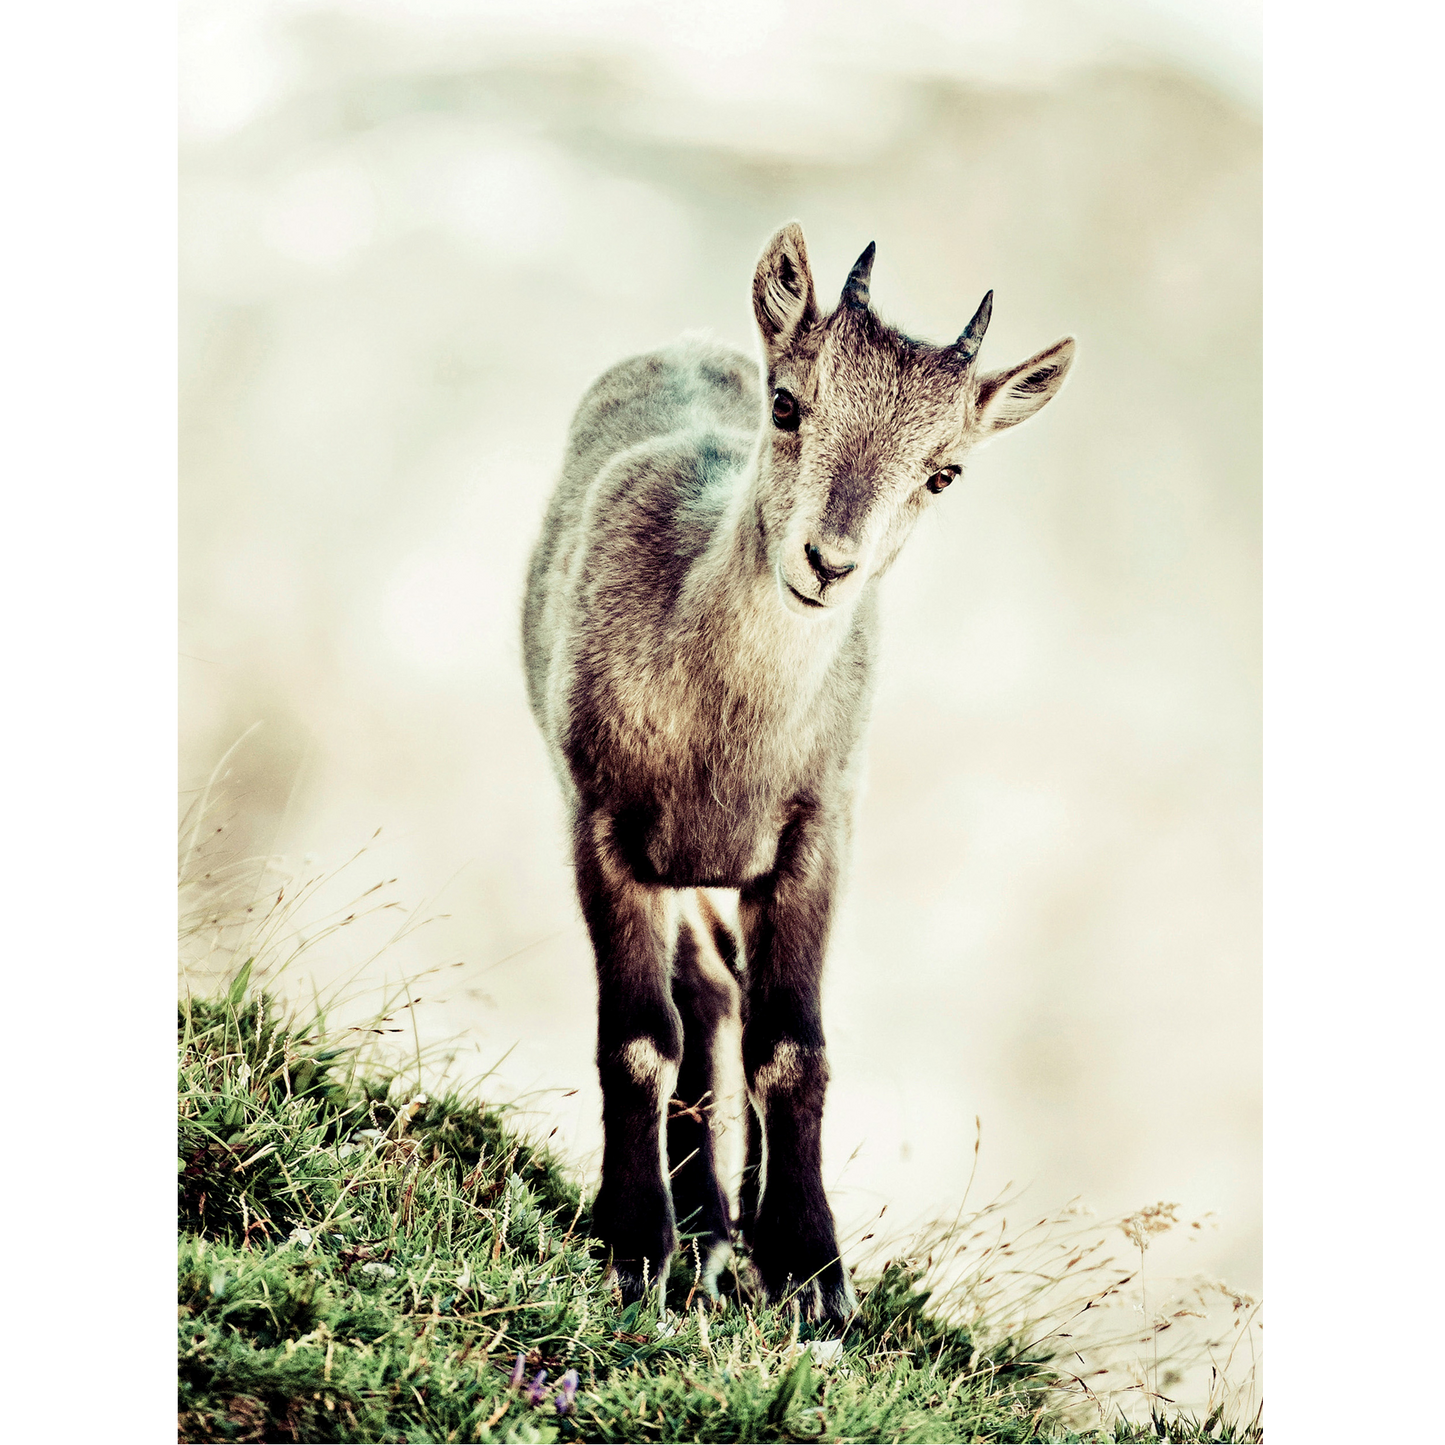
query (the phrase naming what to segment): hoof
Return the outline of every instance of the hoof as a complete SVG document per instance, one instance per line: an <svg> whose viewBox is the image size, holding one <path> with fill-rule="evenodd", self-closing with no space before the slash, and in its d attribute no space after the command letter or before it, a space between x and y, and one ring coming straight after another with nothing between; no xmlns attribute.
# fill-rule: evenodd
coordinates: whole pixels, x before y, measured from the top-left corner
<svg viewBox="0 0 1445 1445"><path fill-rule="evenodd" d="M784 1300L791 1297L798 1299L803 1320L811 1324L826 1323L843 1329L857 1312L857 1300L850 1278L839 1268L835 1279L817 1278L809 1280L794 1290L790 1278L781 1296Z"/></svg>
<svg viewBox="0 0 1445 1445"><path fill-rule="evenodd" d="M809 1279L799 1282L789 1273L779 1282L771 1282L754 1269L753 1276L760 1296L772 1305L796 1304L803 1319L810 1325L829 1324L841 1329L857 1314L858 1298L853 1289L853 1282L839 1260L834 1260Z"/></svg>
<svg viewBox="0 0 1445 1445"><path fill-rule="evenodd" d="M752 1258L771 1304L795 1298L805 1318L813 1324L826 1322L841 1327L856 1313L857 1304L852 1284L838 1254L831 1218L813 1220L811 1228L801 1219L770 1211L758 1224Z"/></svg>
<svg viewBox="0 0 1445 1445"><path fill-rule="evenodd" d="M732 1261L732 1249L731 1242L725 1238L713 1242L711 1246L701 1253L700 1261L701 1265L698 1280L700 1286L710 1299L717 1300L720 1294L720 1281L724 1271Z"/></svg>
<svg viewBox="0 0 1445 1445"><path fill-rule="evenodd" d="M624 1308L648 1298L654 1299L660 1315L665 1307L665 1271L659 1276L651 1271L633 1267L629 1264L612 1264L604 1279L604 1287L618 1290Z"/></svg>

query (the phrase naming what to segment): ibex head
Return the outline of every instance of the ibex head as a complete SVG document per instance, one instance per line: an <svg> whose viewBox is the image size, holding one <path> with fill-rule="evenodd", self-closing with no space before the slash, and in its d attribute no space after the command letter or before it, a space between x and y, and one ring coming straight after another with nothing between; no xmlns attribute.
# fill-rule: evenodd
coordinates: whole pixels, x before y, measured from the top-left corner
<svg viewBox="0 0 1445 1445"><path fill-rule="evenodd" d="M1013 367L980 374L975 363L993 309L990 291L955 343L941 347L911 340L879 319L870 307L869 282L875 247L870 243L846 279L838 306L826 316L819 313L801 227L791 222L776 233L762 252L753 283L754 308L765 349L768 410L761 462L759 519L782 597L795 612L820 616L835 607L848 608L866 583L890 565L923 510L960 474L968 451L985 438L1029 419L1058 392L1072 363L1075 341L1068 337Z"/></svg>

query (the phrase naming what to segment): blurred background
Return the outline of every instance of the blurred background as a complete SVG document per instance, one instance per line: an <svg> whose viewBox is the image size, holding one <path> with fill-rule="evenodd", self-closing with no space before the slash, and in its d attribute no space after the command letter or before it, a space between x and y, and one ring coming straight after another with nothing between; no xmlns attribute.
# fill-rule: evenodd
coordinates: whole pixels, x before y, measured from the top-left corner
<svg viewBox="0 0 1445 1445"><path fill-rule="evenodd" d="M364 918L307 955L320 988L357 973L360 988L455 964L414 989L419 1043L462 1042L452 1069L500 1095L525 1095L566 1152L595 1169L599 1143L590 952L574 899L557 791L524 699L517 632L522 578L576 399L604 366L698 326L755 351L748 287L759 247L781 221L799 218L828 305L862 246L875 239L874 305L917 337L951 340L990 286L997 299L982 364L1006 365L1072 331L1081 349L1069 387L1039 419L983 451L925 521L884 586L885 645L857 854L830 955L825 1005L833 1078L825 1127L825 1172L844 1231L889 1205L894 1228L958 1207L982 1119L976 1200L1013 1181L1041 1213L1079 1194L1102 1215L1165 1199L1214 1217L1178 1261L1257 1291L1261 1277L1260 794L1260 132L1258 4L1151 0L873 0L869 3L347 0L311 4L214 0L182 6L181 787L201 789L226 750L227 849L257 859L257 894L361 860L325 887L337 906L381 880L431 922L382 949L399 915Z"/></svg>

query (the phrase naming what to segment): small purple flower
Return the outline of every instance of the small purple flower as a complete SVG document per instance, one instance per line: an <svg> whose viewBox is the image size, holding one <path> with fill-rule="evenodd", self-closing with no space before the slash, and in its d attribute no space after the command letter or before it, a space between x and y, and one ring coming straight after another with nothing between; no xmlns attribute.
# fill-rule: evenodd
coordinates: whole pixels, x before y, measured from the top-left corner
<svg viewBox="0 0 1445 1445"><path fill-rule="evenodd" d="M570 1413L573 1408L576 1393L580 1382L578 1374L575 1370L568 1370L559 1382L561 1388L554 1400L558 1415Z"/></svg>
<svg viewBox="0 0 1445 1445"><path fill-rule="evenodd" d="M528 1402L533 1406L538 1406L545 1402L547 1392L545 1386L548 1371L542 1370L537 1373L527 1391Z"/></svg>
<svg viewBox="0 0 1445 1445"><path fill-rule="evenodd" d="M515 1389L522 1384L525 1376L525 1354L519 1352L516 1357L515 1363L510 1376L509 1388Z"/></svg>

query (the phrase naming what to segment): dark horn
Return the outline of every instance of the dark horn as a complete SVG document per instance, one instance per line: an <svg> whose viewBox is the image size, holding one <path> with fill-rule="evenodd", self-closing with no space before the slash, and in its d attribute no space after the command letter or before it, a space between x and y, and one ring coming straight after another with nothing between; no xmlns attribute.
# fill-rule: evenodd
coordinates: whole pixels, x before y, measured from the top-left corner
<svg viewBox="0 0 1445 1445"><path fill-rule="evenodd" d="M955 344L955 350L965 365L971 363L977 354L991 318L993 294L991 289L986 293L973 317Z"/></svg>
<svg viewBox="0 0 1445 1445"><path fill-rule="evenodd" d="M870 242L855 264L844 285L841 298L843 303L859 309L867 309L870 301L870 276L876 250L876 243Z"/></svg>

